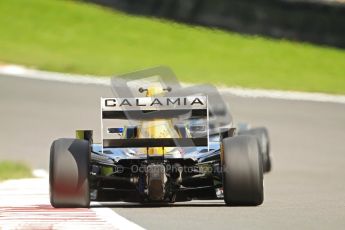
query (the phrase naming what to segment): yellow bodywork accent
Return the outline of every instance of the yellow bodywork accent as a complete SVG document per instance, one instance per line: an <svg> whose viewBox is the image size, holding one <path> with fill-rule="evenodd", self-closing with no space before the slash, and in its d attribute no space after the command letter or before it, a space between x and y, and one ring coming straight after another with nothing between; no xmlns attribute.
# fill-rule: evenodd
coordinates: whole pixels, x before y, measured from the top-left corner
<svg viewBox="0 0 345 230"><path fill-rule="evenodd" d="M177 133L173 128L172 122L169 120L161 119L157 119L159 120L149 121L143 121L141 125L141 131L139 132L139 136L138 138L172 138L176 137ZM147 154L150 155L162 155L167 152L168 152L174 148L168 147L152 147L147 149L148 150Z"/></svg>
<svg viewBox="0 0 345 230"><path fill-rule="evenodd" d="M79 139L83 140L84 138L84 130L76 130L76 139Z"/></svg>
<svg viewBox="0 0 345 230"><path fill-rule="evenodd" d="M108 176L112 174L113 172L113 168L111 167L102 167L101 170L101 175L106 176Z"/></svg>
<svg viewBox="0 0 345 230"><path fill-rule="evenodd" d="M164 91L162 87L156 86L150 86L152 87L148 87L146 95L146 97L153 97L158 95L164 93Z"/></svg>
<svg viewBox="0 0 345 230"><path fill-rule="evenodd" d="M167 119L156 119L158 120L148 121L142 121L140 127L138 131L138 138L174 138L178 137L178 134L174 128L171 120ZM152 148L148 148L144 151L150 156L155 155L161 156L165 154L165 153L170 151L174 148L168 147L150 147ZM158 86L151 86L153 87L148 87L146 95L148 97L153 97L164 92L163 88Z"/></svg>

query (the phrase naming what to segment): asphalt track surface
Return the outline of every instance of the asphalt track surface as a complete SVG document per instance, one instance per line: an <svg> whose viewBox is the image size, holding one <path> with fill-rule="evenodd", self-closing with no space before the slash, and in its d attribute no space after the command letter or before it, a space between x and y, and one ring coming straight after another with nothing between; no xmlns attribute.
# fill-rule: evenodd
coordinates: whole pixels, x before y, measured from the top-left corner
<svg viewBox="0 0 345 230"><path fill-rule="evenodd" d="M108 204L114 211L128 219L148 229L327 229L344 229L345 225L345 104L294 101L270 99L252 99L224 95L230 106L235 122L246 121L255 126L267 126L270 132L273 157L273 171L265 176L265 200L263 205L258 207L226 207L221 201L196 201L164 206L142 206L134 204L118 203ZM74 129L94 129L97 137L100 133L99 97L113 96L110 89L104 86L71 84L0 76L0 148L0 160L7 159L26 161L34 168L48 169L50 144L57 137L74 137Z"/></svg>

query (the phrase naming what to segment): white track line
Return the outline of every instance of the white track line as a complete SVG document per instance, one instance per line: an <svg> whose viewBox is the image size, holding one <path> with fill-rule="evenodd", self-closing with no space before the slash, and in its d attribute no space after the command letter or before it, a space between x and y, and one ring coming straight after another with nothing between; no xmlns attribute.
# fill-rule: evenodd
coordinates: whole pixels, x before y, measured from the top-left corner
<svg viewBox="0 0 345 230"><path fill-rule="evenodd" d="M0 66L0 74L4 75L8 75L16 77L26 78L33 79L50 81L65 82L79 84L84 84L99 85L110 86L110 78L105 76L104 77L100 77L84 75L68 74L54 72L42 71L33 69L29 69L21 66L13 65L9 65L5 66Z"/></svg>
<svg viewBox="0 0 345 230"><path fill-rule="evenodd" d="M219 88L220 93L228 93L237 96L241 97L258 98L267 98L276 99L289 100L302 101L323 102L327 102L345 104L345 96L320 93L311 93L301 92L289 91L269 90L255 89L233 88Z"/></svg>
<svg viewBox="0 0 345 230"><path fill-rule="evenodd" d="M88 209L82 208L54 209L49 203L48 186L48 182L47 178L35 178L31 179L10 180L0 183L0 229L4 230L21 229L88 229L92 230L103 229L125 229L142 230L143 228L133 223L117 214L110 209L102 207L98 203L92 204L96 207Z"/></svg>
<svg viewBox="0 0 345 230"><path fill-rule="evenodd" d="M137 229L145 229L121 216L115 212L108 208L91 208L97 215L102 217L106 222L111 224L114 226L121 226L121 229L128 229L132 230Z"/></svg>
<svg viewBox="0 0 345 230"><path fill-rule="evenodd" d="M32 171L32 175L35 177L39 178L43 178L48 179L49 177L49 175L47 171L43 169L35 169Z"/></svg>
<svg viewBox="0 0 345 230"><path fill-rule="evenodd" d="M345 96L341 95L334 95L322 93L311 93L290 91L270 90L255 89L251 89L236 87L219 87L219 91L223 93L227 93L233 95L241 97L258 98L267 98L289 100L305 101L322 102L328 102L345 104ZM29 69L21 66L13 65L7 65L3 66L0 66L0 74L4 75L8 75L18 77L42 80L54 81L61 82L66 82L78 84L85 84L110 86L110 81L109 77L104 76L102 77L98 76L80 75L68 74L44 71L37 70L33 69Z"/></svg>

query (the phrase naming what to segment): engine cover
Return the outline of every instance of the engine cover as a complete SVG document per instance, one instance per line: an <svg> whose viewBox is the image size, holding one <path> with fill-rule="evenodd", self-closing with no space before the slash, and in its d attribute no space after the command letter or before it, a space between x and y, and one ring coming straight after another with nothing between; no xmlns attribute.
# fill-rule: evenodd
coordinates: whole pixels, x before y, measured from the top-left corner
<svg viewBox="0 0 345 230"><path fill-rule="evenodd" d="M166 180L165 169L164 165L160 164L149 164L147 168L148 196L150 200L159 201L160 201L164 199L165 191L165 184Z"/></svg>

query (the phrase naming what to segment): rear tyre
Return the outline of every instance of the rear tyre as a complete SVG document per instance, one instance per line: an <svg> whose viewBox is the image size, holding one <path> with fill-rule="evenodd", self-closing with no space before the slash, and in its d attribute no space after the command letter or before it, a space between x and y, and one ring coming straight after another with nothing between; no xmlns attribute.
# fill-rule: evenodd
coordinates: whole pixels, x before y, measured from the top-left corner
<svg viewBox="0 0 345 230"><path fill-rule="evenodd" d="M257 140L259 146L259 150L262 155L263 161L263 171L266 172L270 172L272 167L271 165L270 152L270 145L268 131L265 127L259 127L257 128L250 129L246 130L243 130L238 133L238 135L243 135L254 136L258 139Z"/></svg>
<svg viewBox="0 0 345 230"><path fill-rule="evenodd" d="M264 198L263 187L263 172L261 155L259 152L257 141L255 137L249 136L237 136L223 139L222 145L223 149L223 180L224 200L227 205L236 206L256 206L262 204Z"/></svg>
<svg viewBox="0 0 345 230"><path fill-rule="evenodd" d="M81 207L85 208L89 207L90 203L89 178L90 146L88 141L84 140L63 138L54 141L51 146L50 155L49 179L50 187L50 201L52 206L58 208L77 207Z"/></svg>

